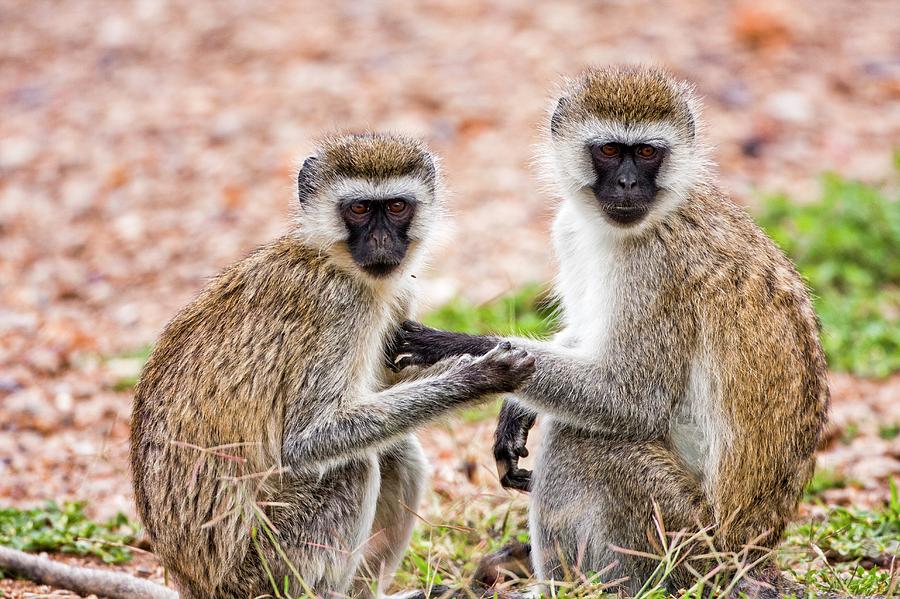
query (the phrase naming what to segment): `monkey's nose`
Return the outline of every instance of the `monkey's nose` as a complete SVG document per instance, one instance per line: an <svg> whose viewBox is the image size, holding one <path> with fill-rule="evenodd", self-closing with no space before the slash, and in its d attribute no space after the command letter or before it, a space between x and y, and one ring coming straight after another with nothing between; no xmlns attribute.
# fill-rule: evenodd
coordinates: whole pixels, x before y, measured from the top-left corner
<svg viewBox="0 0 900 599"><path fill-rule="evenodd" d="M386 232L382 233L373 233L372 239L375 245L376 249L383 249L387 245L390 240L390 235Z"/></svg>
<svg viewBox="0 0 900 599"><path fill-rule="evenodd" d="M631 190L635 187L637 182L635 177L632 175L622 175L618 180L618 184L622 189L627 191Z"/></svg>

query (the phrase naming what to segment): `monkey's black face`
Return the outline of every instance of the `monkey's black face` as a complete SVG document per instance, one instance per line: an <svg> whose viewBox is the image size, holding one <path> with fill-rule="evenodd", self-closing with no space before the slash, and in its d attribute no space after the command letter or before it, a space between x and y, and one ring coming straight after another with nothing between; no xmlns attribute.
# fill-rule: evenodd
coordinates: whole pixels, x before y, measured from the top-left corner
<svg viewBox="0 0 900 599"><path fill-rule="evenodd" d="M667 152L666 148L645 144L628 145L619 143L591 144L589 149L597 179L592 189L605 215L616 224L627 226L638 224L649 212L658 190L656 179L664 158Z"/></svg>
<svg viewBox="0 0 900 599"><path fill-rule="evenodd" d="M383 200L354 200L344 203L340 209L349 234L348 245L353 259L365 272L375 277L383 277L388 275L401 265L409 245L408 230L415 212L415 201L409 198L392 198Z"/></svg>

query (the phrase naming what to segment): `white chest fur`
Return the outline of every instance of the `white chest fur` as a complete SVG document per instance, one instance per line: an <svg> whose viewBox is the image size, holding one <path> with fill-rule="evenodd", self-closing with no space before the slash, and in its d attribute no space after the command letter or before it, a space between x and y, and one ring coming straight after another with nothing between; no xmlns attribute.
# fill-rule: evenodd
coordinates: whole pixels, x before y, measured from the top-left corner
<svg viewBox="0 0 900 599"><path fill-rule="evenodd" d="M376 296L372 309L360 324L356 337L357 345L353 350L358 358L353 363L358 365L357 372L359 378L357 382L359 390L364 393L381 389L387 384L383 379L386 372L384 348L387 340L398 323L398 317L408 316L408 310L414 290L411 283L402 280L398 282L390 281L372 289ZM399 306L406 306L401 311Z"/></svg>
<svg viewBox="0 0 900 599"><path fill-rule="evenodd" d="M622 278L620 255L615 239L604 234L604 227L592 221L592 215L567 202L561 206L553 226L553 239L560 266L555 286L562 302L564 329L559 338L560 342L589 354L601 353L616 322L615 314L620 309Z"/></svg>
<svg viewBox="0 0 900 599"><path fill-rule="evenodd" d="M556 285L563 307L563 329L556 338L556 342L587 356L601 356L614 330L622 322L621 313L630 286L627 277L626 260L620 241L599 216L576 202L563 202L554 222L553 239L560 266ZM704 485L711 485L713 481L708 475L716 471L722 451L728 445L727 426L716 407L722 403L715 397L719 391L711 356L703 355L693 358L685 394L679 401L671 422L669 435L674 447L690 470L704 479Z"/></svg>

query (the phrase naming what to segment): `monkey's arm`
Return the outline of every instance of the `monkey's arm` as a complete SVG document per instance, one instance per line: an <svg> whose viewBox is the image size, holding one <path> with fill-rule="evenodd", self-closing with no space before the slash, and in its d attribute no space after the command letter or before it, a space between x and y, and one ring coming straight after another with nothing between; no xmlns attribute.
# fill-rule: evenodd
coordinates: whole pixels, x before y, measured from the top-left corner
<svg viewBox="0 0 900 599"><path fill-rule="evenodd" d="M600 431L609 436L634 439L663 437L666 433L677 390L683 382L667 379L660 373L675 372L683 373L683 369L667 363L667 358L677 354L662 346L664 339L642 347L632 356L622 356L621 360L600 357L588 358L571 349L559 346L552 342L541 342L528 339L509 339L518 347L526 348L536 359L536 373L517 393L517 397L537 411L550 413L555 417L574 426ZM492 338L449 333L425 327L416 323L404 323L398 350L404 357L400 364L427 364L431 357L459 352L477 351Z"/></svg>
<svg viewBox="0 0 900 599"><path fill-rule="evenodd" d="M498 338L440 331L426 327L408 320L401 325L401 329L388 348L390 368L399 370L410 365L429 364L463 354L482 355L496 345ZM493 450L501 485L505 488L530 491L530 471L518 468L518 458L528 456L526 445L529 430L534 426L537 413L521 403L506 399L502 406L495 435ZM406 352L403 346L410 332L419 336L415 347Z"/></svg>
<svg viewBox="0 0 900 599"><path fill-rule="evenodd" d="M682 382L667 381L654 366L664 371L660 364L643 363L635 357L627 357L618 362L606 358L588 359L572 351L534 343L526 346L536 359L536 370L533 378L516 393L527 404L574 426L600 431L607 436L631 439L659 439L667 434L677 390L682 387ZM664 361L662 355L656 354L659 363Z"/></svg>
<svg viewBox="0 0 900 599"><path fill-rule="evenodd" d="M433 329L407 319L401 325L393 339L389 343L387 349L390 367L395 370L400 370L409 366L428 366L450 358L467 354L474 356L484 355L497 345L501 338L489 336L479 336Z"/></svg>
<svg viewBox="0 0 900 599"><path fill-rule="evenodd" d="M376 393L343 402L347 407L332 411L324 410L310 420L307 412L299 407L286 415L283 457L288 465L301 468L317 462L344 459L397 438L454 409L486 398L490 394L512 391L534 371L534 358L504 342L480 358L465 356L458 358L450 365L443 363L424 371L422 378L403 383Z"/></svg>
<svg viewBox="0 0 900 599"><path fill-rule="evenodd" d="M511 398L507 398L502 405L495 431L493 450L501 486L526 492L531 492L531 471L517 467L519 458L528 456L527 442L530 431L534 426L538 413L526 405ZM564 328L553 336L553 344L562 347L574 347L578 341L577 331L570 328Z"/></svg>

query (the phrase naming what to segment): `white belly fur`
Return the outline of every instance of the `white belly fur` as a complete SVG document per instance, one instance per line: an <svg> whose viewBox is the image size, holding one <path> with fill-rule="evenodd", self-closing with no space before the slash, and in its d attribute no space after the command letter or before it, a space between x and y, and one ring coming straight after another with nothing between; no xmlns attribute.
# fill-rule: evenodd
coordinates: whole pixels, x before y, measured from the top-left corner
<svg viewBox="0 0 900 599"><path fill-rule="evenodd" d="M679 404L670 424L670 439L674 448L689 469L701 478L704 489L708 494L712 492L714 477L722 452L728 441L728 429L720 408L721 402L716 399L720 388L710 364L710 356L696 356L692 362L686 395Z"/></svg>

